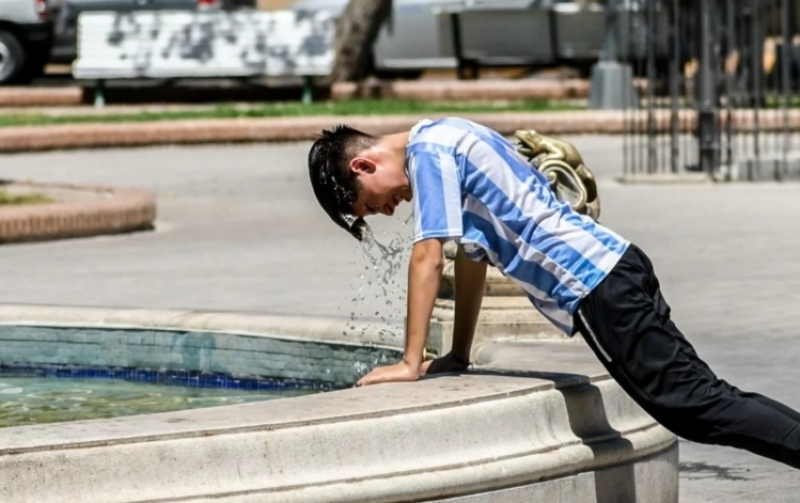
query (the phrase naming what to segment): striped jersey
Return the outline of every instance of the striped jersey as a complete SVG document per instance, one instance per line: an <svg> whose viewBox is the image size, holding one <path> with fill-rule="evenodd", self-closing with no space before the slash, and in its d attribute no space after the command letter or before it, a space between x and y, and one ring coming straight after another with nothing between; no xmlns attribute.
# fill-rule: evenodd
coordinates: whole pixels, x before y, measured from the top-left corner
<svg viewBox="0 0 800 503"><path fill-rule="evenodd" d="M569 205L557 199L544 176L501 135L486 127L461 118L446 118L438 120L422 120L411 129L406 151L406 168L413 196L414 243L429 238L456 239L471 260L488 262L522 288L535 308L568 335L573 335L573 316L581 299L601 282L627 249L629 242L587 216L575 212Z"/></svg>

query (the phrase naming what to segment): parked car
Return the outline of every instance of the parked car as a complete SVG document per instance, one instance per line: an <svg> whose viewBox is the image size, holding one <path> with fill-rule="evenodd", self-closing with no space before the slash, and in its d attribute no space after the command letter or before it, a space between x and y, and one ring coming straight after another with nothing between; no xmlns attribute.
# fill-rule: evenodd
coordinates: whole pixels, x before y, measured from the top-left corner
<svg viewBox="0 0 800 503"><path fill-rule="evenodd" d="M42 72L49 59L52 45L52 25L50 19L50 6L47 0L0 0L0 85L16 83L24 83L34 76Z"/></svg>
<svg viewBox="0 0 800 503"><path fill-rule="evenodd" d="M436 9L460 7L464 5L464 0L393 0L392 11L389 19L381 29L373 49L373 62L374 70L378 75L415 77L424 69L435 68L451 68L455 66L452 49L451 41L442 36L436 13ZM311 11L326 10L338 17L347 5L347 0L299 0L288 7L293 10Z"/></svg>
<svg viewBox="0 0 800 503"><path fill-rule="evenodd" d="M462 59L500 66L549 66L561 64L572 65L586 74L600 56L605 36L607 2L603 0L393 0L392 15L381 29L373 49L373 71L380 76L416 76L426 69L455 68L457 63L452 26L448 12L459 11ZM663 26L651 34L644 22L644 0L625 0L620 3L618 34L620 58L637 60L644 58L647 36L653 36L657 42L657 54L665 58L668 52L666 17L662 16ZM347 4L347 0L298 0L289 8L310 11L325 9L339 16Z"/></svg>
<svg viewBox="0 0 800 503"><path fill-rule="evenodd" d="M227 9L250 8L255 7L255 0L57 0L61 3L58 14L54 19L54 47L52 53L52 61L62 63L71 63L77 56L77 21L80 14L87 12L112 11L122 13L129 13L137 11L158 11L162 10L193 11L205 8L216 8Z"/></svg>

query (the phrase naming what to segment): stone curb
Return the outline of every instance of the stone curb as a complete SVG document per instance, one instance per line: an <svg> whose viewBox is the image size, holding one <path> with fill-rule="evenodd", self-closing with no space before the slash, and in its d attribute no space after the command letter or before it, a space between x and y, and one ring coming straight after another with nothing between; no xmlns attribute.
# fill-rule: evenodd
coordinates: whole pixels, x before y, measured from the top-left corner
<svg viewBox="0 0 800 503"><path fill-rule="evenodd" d="M297 118L189 120L183 121L163 121L148 123L60 125L56 126L0 128L0 152L17 152L83 148L127 147L150 145L282 141L304 141L313 139L324 129L342 123L379 135L408 129L421 119L435 115L416 114L393 116L321 116ZM535 128L553 134L593 133L610 134L622 132L623 114L618 111L578 111L573 112L517 113L468 113L459 115L492 127L504 134L510 134L519 129Z"/></svg>
<svg viewBox="0 0 800 503"><path fill-rule="evenodd" d="M91 200L38 205L26 205L0 209L0 243L5 243L59 239L128 232L152 228L156 215L155 196L145 190L59 184L30 184L33 189L64 189L97 192L102 196Z"/></svg>
<svg viewBox="0 0 800 503"><path fill-rule="evenodd" d="M422 101L441 100L503 100L548 99L552 100L565 99L586 99L589 95L590 81L578 79L555 80L531 79L522 80L432 81L368 81L359 83L351 82L334 83L331 87L331 99L338 100L360 98L388 98L418 100Z"/></svg>
<svg viewBox="0 0 800 503"><path fill-rule="evenodd" d="M628 112L618 110L509 113L414 114L383 116L327 116L244 119L216 119L161 121L142 123L105 123L28 127L14 127L0 128L0 151L5 153L88 148L128 147L173 144L204 144L209 143L306 141L314 139L322 130L344 123L373 134L380 135L408 129L421 119L457 115L477 121L508 136L518 129L537 129L551 135L580 134L618 134L629 131L635 141L645 141L648 129L664 135L670 134L672 117L670 110L662 109L648 113L644 111ZM792 130L800 128L800 110L791 110L785 113L779 110L763 110L757 116L751 111L741 110L731 113L731 123L735 131L749 131L757 126L763 131L780 131L784 126ZM695 130L697 119L695 111L683 110L676 117L676 133L689 133ZM725 127L728 119L722 114L720 127Z"/></svg>
<svg viewBox="0 0 800 503"><path fill-rule="evenodd" d="M0 107L27 107L50 106L75 106L83 104L83 89L80 87L49 88L19 87L6 87L0 88Z"/></svg>
<svg viewBox="0 0 800 503"><path fill-rule="evenodd" d="M514 80L478 80L472 81L444 80L392 81L371 80L359 83L351 82L334 83L330 88L331 98L336 100L358 98L391 98L427 101L452 99L457 100L465 100L586 99L589 94L589 80L577 79L551 80L547 79L516 79ZM11 87L0 88L0 107L78 106L86 103L85 94L85 85L54 88Z"/></svg>

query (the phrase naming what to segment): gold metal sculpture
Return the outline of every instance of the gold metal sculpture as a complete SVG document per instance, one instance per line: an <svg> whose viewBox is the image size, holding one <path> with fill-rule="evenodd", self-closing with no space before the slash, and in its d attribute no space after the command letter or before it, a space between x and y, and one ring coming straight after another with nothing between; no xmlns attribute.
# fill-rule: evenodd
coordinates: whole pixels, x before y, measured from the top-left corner
<svg viewBox="0 0 800 503"><path fill-rule="evenodd" d="M528 158L535 167L546 176L554 193L559 199L568 203L577 212L588 215L594 220L598 220L600 213L600 202L595 179L592 173L585 164L580 154L574 146L568 142L543 135L533 130L520 130L515 132L514 136L517 142L517 150L523 155Z"/></svg>

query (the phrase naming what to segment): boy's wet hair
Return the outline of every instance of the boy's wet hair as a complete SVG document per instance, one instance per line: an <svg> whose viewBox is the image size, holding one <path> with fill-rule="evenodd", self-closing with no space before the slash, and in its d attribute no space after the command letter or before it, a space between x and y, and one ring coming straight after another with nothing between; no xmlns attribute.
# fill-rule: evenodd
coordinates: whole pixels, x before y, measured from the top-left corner
<svg viewBox="0 0 800 503"><path fill-rule="evenodd" d="M321 136L315 141L310 150L308 160L309 174L315 195L319 203L333 221L360 241L364 239L366 230L366 223L364 219L354 215L353 207L361 187L356 176L349 167L350 160L359 153L375 144L377 139L372 136L345 125L340 125L331 130L323 130Z"/></svg>

